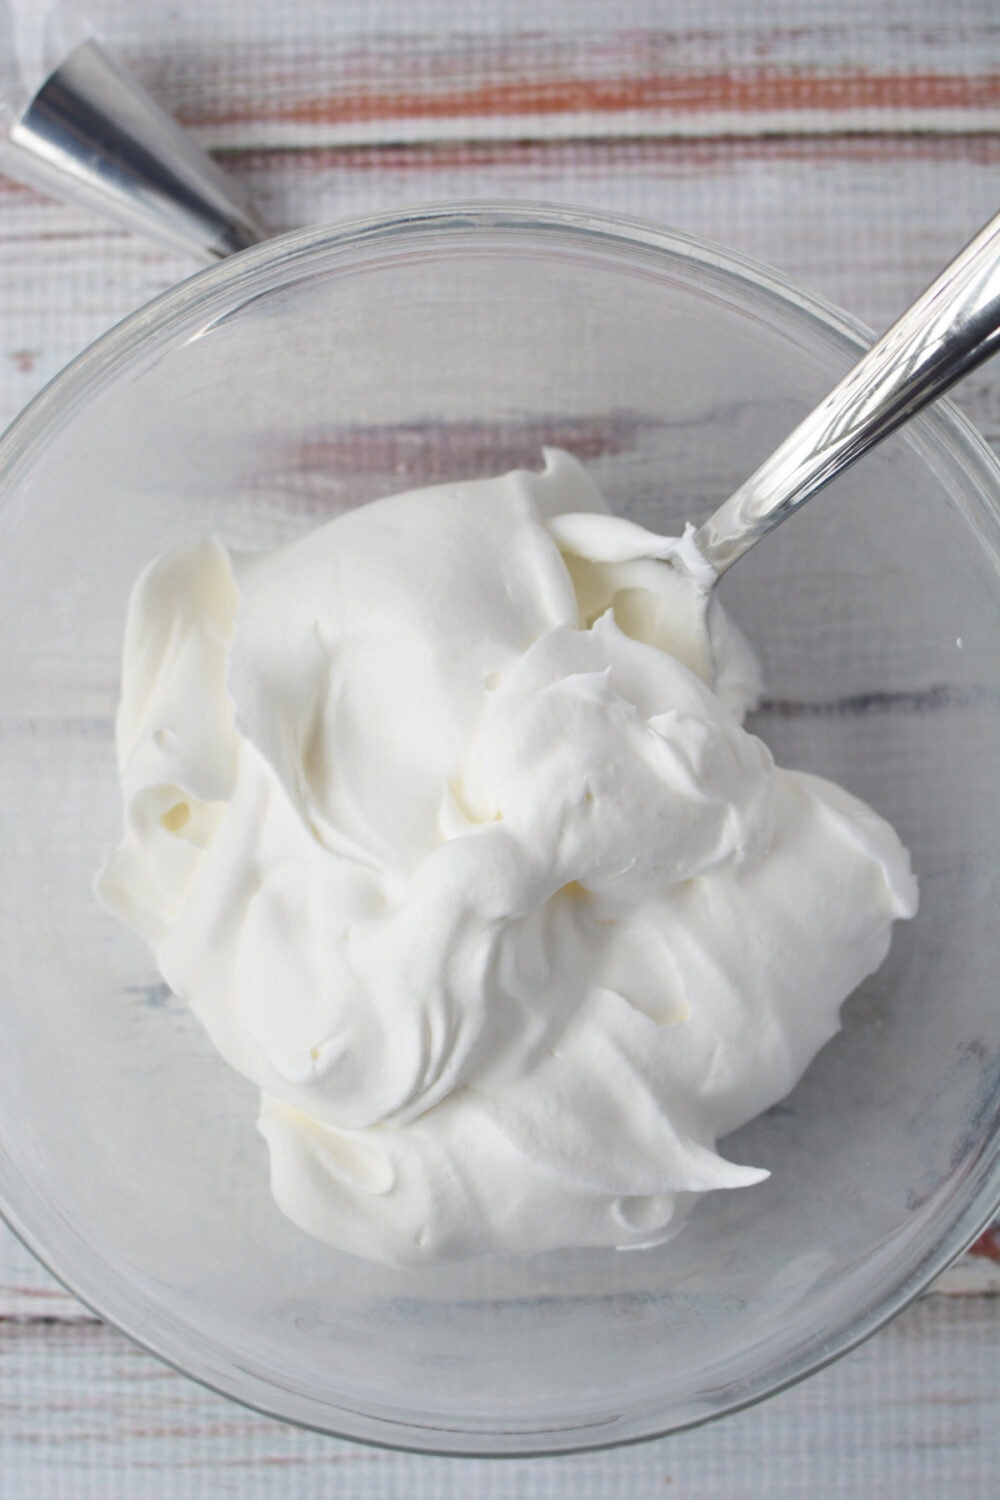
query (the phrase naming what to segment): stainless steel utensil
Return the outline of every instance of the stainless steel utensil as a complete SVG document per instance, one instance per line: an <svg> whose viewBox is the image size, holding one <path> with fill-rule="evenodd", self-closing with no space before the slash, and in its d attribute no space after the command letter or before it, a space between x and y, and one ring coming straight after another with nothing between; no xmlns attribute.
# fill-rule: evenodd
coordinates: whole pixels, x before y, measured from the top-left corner
<svg viewBox="0 0 1000 1500"><path fill-rule="evenodd" d="M203 150L93 38L77 46L48 77L11 124L0 164L12 175L176 249L186 250L210 262L244 248L269 235L245 197Z"/></svg>
<svg viewBox="0 0 1000 1500"><path fill-rule="evenodd" d="M992 219L807 417L695 533L697 547L719 576L836 476L1000 348L1000 215Z"/></svg>

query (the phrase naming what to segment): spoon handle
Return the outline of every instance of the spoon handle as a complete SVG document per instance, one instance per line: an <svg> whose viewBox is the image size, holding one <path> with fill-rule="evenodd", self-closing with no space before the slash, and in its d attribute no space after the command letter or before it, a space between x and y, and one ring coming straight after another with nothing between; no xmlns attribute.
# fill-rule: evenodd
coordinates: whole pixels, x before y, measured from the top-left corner
<svg viewBox="0 0 1000 1500"><path fill-rule="evenodd" d="M1000 215L993 218L812 412L696 532L697 546L719 575L839 473L1000 347Z"/></svg>

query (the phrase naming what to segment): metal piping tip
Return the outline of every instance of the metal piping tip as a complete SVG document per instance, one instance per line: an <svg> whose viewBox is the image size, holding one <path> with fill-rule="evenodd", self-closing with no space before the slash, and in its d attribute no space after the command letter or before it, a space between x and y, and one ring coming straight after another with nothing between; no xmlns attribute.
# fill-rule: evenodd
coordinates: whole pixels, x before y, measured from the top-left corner
<svg viewBox="0 0 1000 1500"><path fill-rule="evenodd" d="M199 146L94 39L77 46L51 74L13 123L0 162L13 176L169 246L209 261L222 258L269 237L243 194Z"/></svg>

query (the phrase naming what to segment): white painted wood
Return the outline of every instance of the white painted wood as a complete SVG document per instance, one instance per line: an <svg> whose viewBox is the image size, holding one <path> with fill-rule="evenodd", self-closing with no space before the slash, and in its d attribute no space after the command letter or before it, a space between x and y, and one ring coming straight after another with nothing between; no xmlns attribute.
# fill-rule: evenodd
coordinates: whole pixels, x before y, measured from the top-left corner
<svg viewBox="0 0 1000 1500"><path fill-rule="evenodd" d="M994 1500L1000 1458L994 1375L1000 1358L1000 1300L932 1298L916 1306L866 1345L798 1387L719 1424L630 1448L549 1459L503 1461L438 1459L368 1449L308 1434L251 1414L177 1376L103 1326L0 1328L0 1489L5 1500L337 1500L640 1500L896 1500Z"/></svg>
<svg viewBox="0 0 1000 1500"><path fill-rule="evenodd" d="M758 5L727 0L706 7L697 0L618 0L612 7L595 0L477 0L394 0L330 5L324 0L284 0L279 21L266 0L238 6L179 5L177 34L165 51L156 24L118 0L93 0L97 22L136 72L188 123L202 127L214 144L302 145L380 139L438 139L481 135L581 134L652 133L823 129L850 116L849 128L912 130L916 128L991 128L997 111L995 17L987 0L953 0L946 15L930 0L872 6L854 0L833 9L817 0Z"/></svg>
<svg viewBox="0 0 1000 1500"><path fill-rule="evenodd" d="M0 1349L5 1325L52 1322L97 1322L94 1316L58 1284L5 1225L0 1222Z"/></svg>
<svg viewBox="0 0 1000 1500"><path fill-rule="evenodd" d="M230 169L247 185L270 222L281 229L433 201L500 198L571 203L633 215L716 239L773 264L873 325L885 325L996 208L1000 193L1000 136L996 142L970 138L929 142L788 142L542 146L463 150L255 153L228 158ZM0 190L0 422L6 422L76 351L120 317L194 269L193 262L155 250L25 190ZM1000 438L1000 377L988 366L962 387L957 399L992 437Z"/></svg>
<svg viewBox="0 0 1000 1500"><path fill-rule="evenodd" d="M575 203L649 219L717 239L778 266L876 326L883 326L998 206L1000 177L1000 26L994 0L841 0L716 0L442 0L175 0L167 7L136 6L132 0L88 0L87 13L107 43L242 178L276 229L431 201L498 197ZM861 1350L791 1393L714 1428L615 1454L502 1465L414 1459L336 1444L248 1416L133 1350L60 1290L12 1236L0 1229L0 1498L181 1497L443 1496L594 1497L852 1497L994 1496L998 1491L996 1368L1000 1334L997 1261L966 1258L938 1283L958 1297L927 1299ZM134 241L0 178L0 427L91 338L193 269L190 263ZM1000 361L967 380L956 400L1000 449ZM44 20L46 5L17 0L29 24Z"/></svg>
<svg viewBox="0 0 1000 1500"><path fill-rule="evenodd" d="M588 140L598 133L608 142L660 138L673 141L781 137L788 135L838 138L845 131L845 112L827 109L764 110L751 113L735 108L698 112L658 109L625 109L601 112L578 110L508 115L470 114L438 117L389 116L383 119L242 121L192 126L192 133L208 150L337 148L380 144L491 143L523 140L554 141ZM851 112L848 125L853 135L884 137L909 137L930 132L941 135L995 134L1000 128L1000 108L863 108Z"/></svg>
<svg viewBox="0 0 1000 1500"><path fill-rule="evenodd" d="M1000 1296L1000 1265L997 1261L982 1255L967 1255L950 1267L937 1281L934 1289L937 1293L956 1296Z"/></svg>

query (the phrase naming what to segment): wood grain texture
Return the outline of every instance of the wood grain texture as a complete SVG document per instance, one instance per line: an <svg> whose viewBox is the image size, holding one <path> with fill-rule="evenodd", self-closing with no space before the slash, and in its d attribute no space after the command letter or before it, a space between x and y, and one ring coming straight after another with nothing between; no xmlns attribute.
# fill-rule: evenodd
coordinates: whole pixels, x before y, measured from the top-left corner
<svg viewBox="0 0 1000 1500"><path fill-rule="evenodd" d="M433 201L498 198L566 202L633 215L716 239L773 264L875 326L883 326L997 207L1000 158L1000 17L994 0L840 0L716 1L600 0L262 0L141 7L128 0L90 0L86 10L109 47L241 177L276 229ZM459 1493L532 1497L795 1497L993 1496L997 1491L997 1366L1000 1308L1000 1253L994 1233L941 1281L959 1297L926 1299L867 1346L794 1391L720 1426L627 1452L503 1465L407 1459L326 1441L244 1414L139 1354L60 1289L6 1231L0 1231L0 1496L5 1500L147 1497L436 1497ZM88 341L194 268L0 177L0 427ZM988 366L964 383L956 402L1000 449L1000 368Z"/></svg>
<svg viewBox="0 0 1000 1500"><path fill-rule="evenodd" d="M519 1500L710 1500L940 1500L994 1500L1000 1453L1000 1431L996 1420L995 1373L1000 1355L1000 1301L931 1298L911 1309L875 1339L803 1384L720 1424L631 1448L561 1458L505 1461L439 1459L372 1450L308 1434L246 1412L174 1374L101 1325L56 1328L34 1325L0 1330L0 1487L5 1500L319 1500L440 1500L454 1496Z"/></svg>
<svg viewBox="0 0 1000 1500"><path fill-rule="evenodd" d="M640 217L717 240L772 264L875 326L884 326L996 208L1000 137L964 136L950 138L676 142L509 143L497 146L273 150L226 154L226 163L251 191L268 221L278 229L434 201L499 198L567 202ZM156 250L23 188L0 189L0 421L7 421L76 351L127 312L191 271L192 262ZM1000 379L989 366L962 385L957 401L994 441L1000 439Z"/></svg>
<svg viewBox="0 0 1000 1500"><path fill-rule="evenodd" d="M98 1L123 56L169 106L215 145L492 138L499 136L763 133L794 130L996 128L1000 107L1000 59L995 12L985 0L958 0L945 14L926 0L866 7L854 0L831 10L813 2L748 7L732 0L707 7L683 0L666 7L652 0L620 0L613 6L562 0L501 0L500 4L406 3L322 5L321 0L290 0L278 28L259 4L241 8L238 34L229 11L181 7L184 23L168 52L152 44L156 29L110 0Z"/></svg>
<svg viewBox="0 0 1000 1500"><path fill-rule="evenodd" d="M876 325L884 324L992 210L1000 155L1000 139L974 136L949 138L744 141L687 143L643 142L526 143L495 146L232 152L226 159L274 224L282 226L447 199L510 197L568 201L644 217L724 241L770 262ZM7 419L90 338L190 270L189 263L98 225L27 190L12 185L0 198L0 422ZM53 1316L81 1315L35 1266L7 1248L0 1251L0 1313L20 1317L48 1309ZM957 401L991 440L1000 444L1000 372L989 366L963 385ZM998 1283L995 1267L983 1258L949 1278L964 1290L990 1290ZM939 203L935 216L924 212L928 197Z"/></svg>

